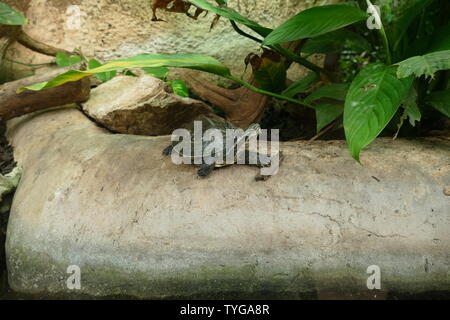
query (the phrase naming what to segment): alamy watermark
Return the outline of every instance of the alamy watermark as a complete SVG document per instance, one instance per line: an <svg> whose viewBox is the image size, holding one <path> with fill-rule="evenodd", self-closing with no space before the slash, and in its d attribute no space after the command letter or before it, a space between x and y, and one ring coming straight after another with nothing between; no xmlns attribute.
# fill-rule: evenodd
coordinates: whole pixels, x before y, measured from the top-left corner
<svg viewBox="0 0 450 320"><path fill-rule="evenodd" d="M372 265L367 268L367 274L371 274L367 279L367 287L370 291L375 289L380 290L381 288L381 270L379 266L376 265Z"/></svg>
<svg viewBox="0 0 450 320"><path fill-rule="evenodd" d="M66 14L68 17L66 23L67 29L70 30L77 30L81 29L82 20L82 16L80 7L77 5L70 5L66 10Z"/></svg>
<svg viewBox="0 0 450 320"><path fill-rule="evenodd" d="M246 130L234 128L230 128L223 130L212 128L203 131L203 121L194 121L194 130L181 129L177 129L172 133L171 140L174 146L171 154L172 162L178 165L183 164L192 164L199 165L203 164L228 165L234 164L255 165L260 167L261 175L267 176L277 174L279 167L279 129L270 129L270 139L268 129L261 129L258 124L253 124Z"/></svg>
<svg viewBox="0 0 450 320"><path fill-rule="evenodd" d="M382 27L381 14L381 10L379 6L375 5L374 5L368 0L367 1L367 6L368 4L367 12L370 16L368 19L366 24L368 29L373 30L375 29L380 30Z"/></svg>
<svg viewBox="0 0 450 320"><path fill-rule="evenodd" d="M67 269L66 273L70 274L66 282L66 285L69 290L80 290L81 288L81 270L79 266L75 265L70 265Z"/></svg>

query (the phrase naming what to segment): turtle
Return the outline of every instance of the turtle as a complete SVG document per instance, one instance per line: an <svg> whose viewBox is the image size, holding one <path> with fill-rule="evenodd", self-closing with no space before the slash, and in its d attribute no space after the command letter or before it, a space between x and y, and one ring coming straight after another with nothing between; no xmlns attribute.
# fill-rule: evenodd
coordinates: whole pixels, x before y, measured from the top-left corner
<svg viewBox="0 0 450 320"><path fill-rule="evenodd" d="M208 140L202 139L201 146L201 153L197 156L193 151L189 154L184 154L184 149L177 150L178 141L172 141L172 144L165 148L161 154L168 156L175 152L181 157L185 157L189 158L191 163L199 163L197 173L198 177L203 178L209 176L214 169L235 164L240 160L247 164L256 166L260 168L271 166L271 157L268 155L248 150L248 145L246 142L244 150L237 150L238 145L245 138L260 134L261 128L258 123L253 123L244 130L244 135L238 135L230 145L221 141L216 141L212 139ZM183 127L184 129L188 130L190 138L189 142L191 146L191 150L194 150L194 125L195 121L200 121L202 126L201 131L202 137L208 129L216 129L221 133L223 137L226 137L227 130L238 130L238 128L230 122L222 118L218 117L206 116L193 121ZM215 162L213 158L203 155L208 148L212 148L216 147L222 152L223 159L228 159L227 156L234 161L232 162L222 161L221 163ZM248 163L251 158L256 160L253 165ZM261 180L257 176L256 180Z"/></svg>

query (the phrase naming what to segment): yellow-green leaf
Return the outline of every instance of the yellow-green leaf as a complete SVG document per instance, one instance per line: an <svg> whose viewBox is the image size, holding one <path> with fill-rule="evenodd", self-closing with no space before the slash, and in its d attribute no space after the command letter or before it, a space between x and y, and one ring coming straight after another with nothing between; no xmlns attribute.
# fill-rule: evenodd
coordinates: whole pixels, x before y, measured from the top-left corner
<svg viewBox="0 0 450 320"><path fill-rule="evenodd" d="M78 70L71 70L56 77L48 82L33 85L17 90L20 92L27 89L37 91L58 86L68 82L77 81L85 77L97 74L133 68L158 67L167 67L188 68L211 73L225 77L231 77L230 70L225 66L215 59L211 57L197 54L145 54L134 57L113 61L96 68L84 71Z"/></svg>
<svg viewBox="0 0 450 320"><path fill-rule="evenodd" d="M182 80L174 80L170 82L170 85L174 93L182 97L189 97L189 90L187 87L186 83Z"/></svg>

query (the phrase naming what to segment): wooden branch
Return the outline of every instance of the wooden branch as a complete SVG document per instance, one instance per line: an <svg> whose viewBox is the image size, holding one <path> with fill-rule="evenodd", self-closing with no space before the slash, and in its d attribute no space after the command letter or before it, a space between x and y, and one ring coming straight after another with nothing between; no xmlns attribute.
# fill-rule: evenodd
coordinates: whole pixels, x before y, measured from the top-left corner
<svg viewBox="0 0 450 320"><path fill-rule="evenodd" d="M46 55L51 56L55 56L59 53L63 53L67 55L72 55L73 53L64 49L54 47L41 42L36 40L32 38L22 30L21 31L18 35L17 40L17 42L26 47L36 52Z"/></svg>
<svg viewBox="0 0 450 320"><path fill-rule="evenodd" d="M69 69L67 68L63 69L58 69L43 75L38 75L10 82L0 86L0 121L4 121L36 111L52 107L73 103L85 102L89 98L90 90L90 81L88 77L76 82L70 82L58 87L47 89L40 91L25 91L19 94L15 93L17 89L37 83L47 81Z"/></svg>
<svg viewBox="0 0 450 320"><path fill-rule="evenodd" d="M184 77L190 88L194 93L203 99L208 101L222 110L225 114L228 121L239 127L244 128L253 123L260 121L264 113L266 108L271 101L271 97L253 91L244 87L237 89L225 89L212 84L206 81L200 80L190 72L186 72ZM284 49L296 51L302 45L302 41L295 41L283 45ZM292 60L286 59L286 69L292 64ZM255 86L255 81L251 77L250 83Z"/></svg>
<svg viewBox="0 0 450 320"><path fill-rule="evenodd" d="M71 55L74 53L67 50L51 46L39 41L34 39L24 32L21 26L2 26L0 29L0 37L8 37L24 46L29 49L36 52L46 55L51 56L55 56L59 53L63 53L67 55Z"/></svg>
<svg viewBox="0 0 450 320"><path fill-rule="evenodd" d="M192 91L203 99L210 102L222 110L226 114L226 119L238 127L244 128L253 123L259 122L264 114L265 109L271 98L268 96L252 91L244 87L237 89L227 89L219 87L205 81L200 80L188 73L185 77L185 80Z"/></svg>

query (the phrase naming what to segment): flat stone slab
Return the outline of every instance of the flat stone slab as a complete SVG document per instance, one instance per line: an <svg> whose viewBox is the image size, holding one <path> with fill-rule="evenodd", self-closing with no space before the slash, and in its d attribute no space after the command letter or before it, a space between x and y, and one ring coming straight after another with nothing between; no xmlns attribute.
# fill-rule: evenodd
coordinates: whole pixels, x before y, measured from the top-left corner
<svg viewBox="0 0 450 320"><path fill-rule="evenodd" d="M175 130L201 116L211 114L212 110L207 104L201 101L179 96L170 92L168 85L160 79L147 75L138 77L130 76L118 76L92 90L89 100L82 105L84 111L97 122L114 132L118 133L150 136L169 135Z"/></svg>
<svg viewBox="0 0 450 320"><path fill-rule="evenodd" d="M233 166L214 171L208 179L197 179L194 166L175 166L161 151L169 143L169 137L150 137L109 134L97 127L74 108L63 108L9 122L9 137L15 148L16 159L23 168L23 175L14 198L8 229L6 251L10 286L16 291L40 294L106 296L118 295L145 298L275 297L298 298L391 297L393 293L422 294L429 292L448 292L450 288L450 197L443 192L450 184L450 142L445 139L423 140L378 140L363 153L361 166L350 157L344 141L282 143L285 159L277 175L264 182L254 181L258 169L246 166ZM81 273L80 289L67 288L68 266L79 266ZM368 266L380 267L380 290L367 289Z"/></svg>

